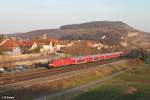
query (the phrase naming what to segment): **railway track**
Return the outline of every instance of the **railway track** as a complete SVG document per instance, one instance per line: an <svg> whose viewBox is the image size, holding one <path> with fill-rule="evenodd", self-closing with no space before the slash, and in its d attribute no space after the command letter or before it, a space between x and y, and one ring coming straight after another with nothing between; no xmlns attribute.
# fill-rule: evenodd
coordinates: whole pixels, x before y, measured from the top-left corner
<svg viewBox="0 0 150 100"><path fill-rule="evenodd" d="M114 59L108 60L104 60L93 62L86 63L77 65L71 65L59 68L54 68L49 70L45 69L37 70L30 72L26 73L12 74L0 77L0 83L1 87L3 85L10 84L23 81L29 80L41 77L45 77L51 75L60 74L58 73L63 73L71 71L79 70L91 67L93 67L104 64L118 60L124 59L122 58L116 58Z"/></svg>
<svg viewBox="0 0 150 100"><path fill-rule="evenodd" d="M8 73L0 75L0 85L4 83L7 83L8 80L8 82L11 81L9 82L13 81L14 78L25 77L26 75L30 75L35 74L39 72L45 71L47 69L40 68L36 68L38 69L33 69L28 71L22 72L16 72Z"/></svg>

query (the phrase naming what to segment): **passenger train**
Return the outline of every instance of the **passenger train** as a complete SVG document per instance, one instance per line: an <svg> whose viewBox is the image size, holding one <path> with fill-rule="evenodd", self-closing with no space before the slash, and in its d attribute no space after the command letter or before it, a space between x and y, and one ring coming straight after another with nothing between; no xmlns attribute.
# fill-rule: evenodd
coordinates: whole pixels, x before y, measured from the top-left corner
<svg viewBox="0 0 150 100"><path fill-rule="evenodd" d="M118 52L108 53L100 54L92 55L84 56L72 57L68 58L56 59L48 62L48 68L53 68L65 66L70 65L78 64L92 62L98 61L102 60L107 59L117 58L125 55L129 53L129 51L122 51Z"/></svg>

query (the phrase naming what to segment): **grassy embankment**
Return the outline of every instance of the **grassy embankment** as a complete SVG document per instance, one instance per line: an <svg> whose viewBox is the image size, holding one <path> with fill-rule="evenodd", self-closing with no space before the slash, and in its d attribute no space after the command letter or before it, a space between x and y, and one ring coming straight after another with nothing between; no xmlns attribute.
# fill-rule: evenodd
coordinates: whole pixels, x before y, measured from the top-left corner
<svg viewBox="0 0 150 100"><path fill-rule="evenodd" d="M69 99L74 100L149 100L150 96L150 65L140 64L141 65L137 65L137 67L133 70L132 70L127 73L122 74L114 78L99 85L94 88L90 89L87 91L79 95L75 95L71 97L69 97ZM60 98L67 100L68 100L67 96L64 96L64 98L62 97Z"/></svg>

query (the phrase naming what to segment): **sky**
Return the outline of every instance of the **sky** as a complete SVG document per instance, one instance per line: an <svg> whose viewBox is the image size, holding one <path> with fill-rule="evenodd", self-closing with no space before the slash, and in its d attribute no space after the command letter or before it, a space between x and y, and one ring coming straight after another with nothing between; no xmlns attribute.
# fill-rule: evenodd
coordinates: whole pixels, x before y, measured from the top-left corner
<svg viewBox="0 0 150 100"><path fill-rule="evenodd" d="M134 27L143 31L150 32L150 0L0 0L0 33L5 34L9 33L24 32L35 30L44 29L59 28L59 26L69 24L73 24L85 22L96 21L110 20L113 21L122 21Z"/></svg>

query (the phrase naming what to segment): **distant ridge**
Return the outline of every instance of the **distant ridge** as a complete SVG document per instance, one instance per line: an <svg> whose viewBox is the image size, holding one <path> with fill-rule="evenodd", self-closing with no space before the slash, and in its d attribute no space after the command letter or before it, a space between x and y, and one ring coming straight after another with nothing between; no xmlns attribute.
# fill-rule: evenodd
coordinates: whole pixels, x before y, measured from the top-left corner
<svg viewBox="0 0 150 100"><path fill-rule="evenodd" d="M96 28L104 28L108 27L113 28L124 28L126 30L133 30L133 28L126 24L120 21L95 21L93 22L89 22L78 24L66 25L59 27L62 29L81 29Z"/></svg>
<svg viewBox="0 0 150 100"><path fill-rule="evenodd" d="M37 30L24 33L16 34L9 34L9 36L13 36L23 38L31 38L29 39L40 37L43 33L47 33L48 37L51 38L65 40L95 40L99 41L99 40L104 43L115 44L121 41L121 37L127 37L129 32L131 34L136 32L140 33L140 37L142 36L146 37L150 35L141 35L146 33L140 31L134 28L123 22L119 21L92 21L94 22L89 22L77 24L67 25L60 26L60 28L56 29L49 29ZM101 37L105 35L107 38L102 40ZM138 38L138 36L137 35L134 39Z"/></svg>

